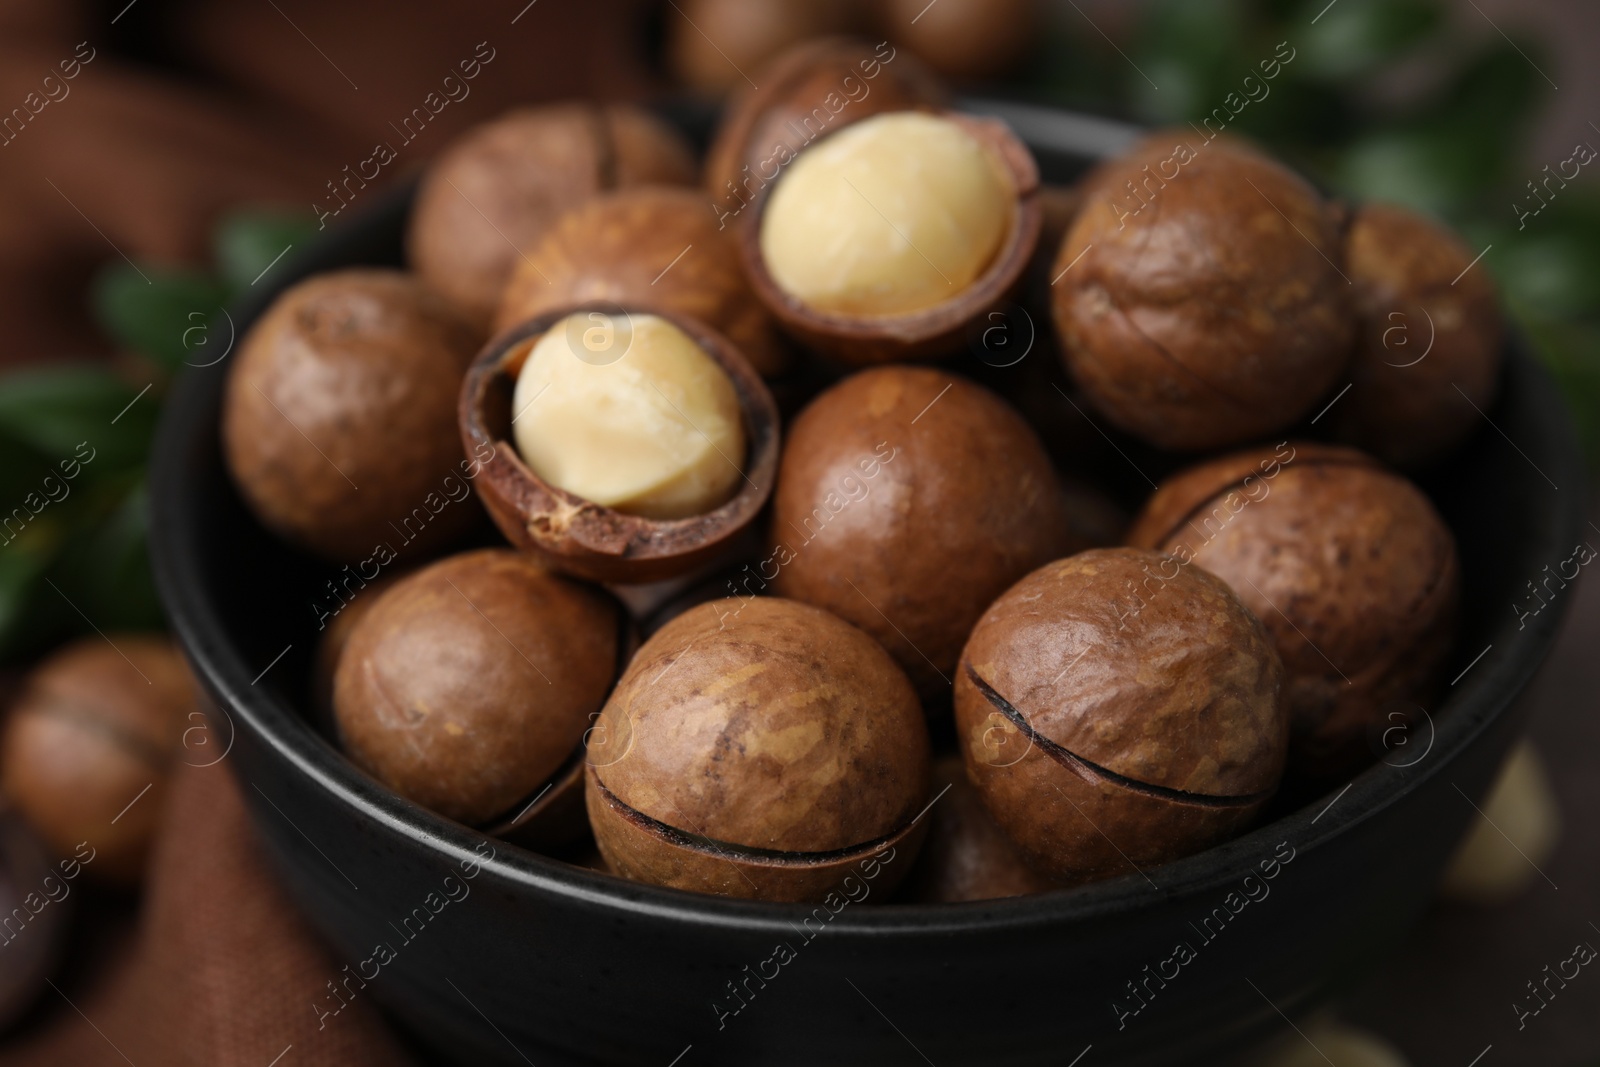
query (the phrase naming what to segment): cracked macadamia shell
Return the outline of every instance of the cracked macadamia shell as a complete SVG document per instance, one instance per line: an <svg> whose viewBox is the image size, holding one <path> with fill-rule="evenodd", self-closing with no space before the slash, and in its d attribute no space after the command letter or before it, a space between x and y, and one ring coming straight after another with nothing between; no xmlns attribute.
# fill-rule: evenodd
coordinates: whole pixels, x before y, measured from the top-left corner
<svg viewBox="0 0 1600 1067"><path fill-rule="evenodd" d="M1442 458L1480 427L1497 394L1505 332L1493 280L1482 264L1473 265L1475 253L1441 225L1403 208L1376 204L1363 206L1355 214L1345 238L1345 270L1353 282L1359 333L1352 369L1353 387L1329 412L1338 437L1400 467L1416 468Z"/></svg>
<svg viewBox="0 0 1600 1067"><path fill-rule="evenodd" d="M616 674L626 625L619 606L601 591L553 573L530 558L506 549L486 549L449 557L402 579L379 599L356 624L339 659L333 690L339 739L353 761L400 794L440 814L468 824L482 824L531 801L548 784L540 808L572 805L581 789L579 751L586 728L606 698Z"/></svg>
<svg viewBox="0 0 1600 1067"><path fill-rule="evenodd" d="M718 227L709 198L697 188L642 186L599 196L568 212L517 262L495 318L495 333L557 307L596 300L654 305L698 319L726 335L764 376L782 371L788 359L774 325L751 290L730 233Z"/></svg>
<svg viewBox="0 0 1600 1067"><path fill-rule="evenodd" d="M565 211L606 190L640 184L690 184L697 173L689 147L673 129L643 110L632 106L571 103L515 110L472 129L450 145L428 169L417 192L407 235L408 258L420 277L480 323L489 323L515 266Z"/></svg>
<svg viewBox="0 0 1600 1067"><path fill-rule="evenodd" d="M1117 426L1161 448L1194 451L1240 443L1291 425L1310 412L1348 366L1354 332L1348 283L1337 266L1342 249L1336 213L1307 182L1266 156L1226 138L1207 143L1188 130L1154 134L1125 157L1101 166L1085 183L1083 208L1059 248L1051 306L1069 370L1094 406Z"/></svg>
<svg viewBox="0 0 1600 1067"><path fill-rule="evenodd" d="M1011 184L984 144L956 122L921 111L882 114L843 129L799 155L767 200L761 217L760 252L777 287L788 297L815 311L861 317L890 317L924 310L956 297L988 269L1005 236L1015 204Z"/></svg>
<svg viewBox="0 0 1600 1067"><path fill-rule="evenodd" d="M1038 166L1029 149L1003 121L959 113L912 110L881 114L835 131L805 147L781 175L755 192L749 208L756 219L737 234L741 255L755 293L786 332L817 353L849 366L861 366L947 357L971 344L972 329L1016 290L1037 245L1042 219Z"/></svg>
<svg viewBox="0 0 1600 1067"><path fill-rule="evenodd" d="M87 869L99 879L131 887L139 882L160 821L173 762L181 754L185 731L200 725L198 691L181 653L170 640L146 635L112 634L109 639L96 636L73 642L44 661L28 677L0 735L0 788L58 857L95 855Z"/></svg>
<svg viewBox="0 0 1600 1067"><path fill-rule="evenodd" d="M795 419L783 453L774 500L771 553L754 568L778 594L821 606L863 629L884 645L906 671L925 700L947 694L957 659L971 627L993 599L1029 570L1075 549L1064 494L1042 445L1021 416L990 392L946 370L897 366L858 372L819 396Z"/></svg>
<svg viewBox="0 0 1600 1067"><path fill-rule="evenodd" d="M363 269L319 275L294 286L278 297L245 337L229 375L222 416L222 446L235 483L258 518L279 536L328 558L355 562L371 556L379 544L414 539L420 552L440 547L467 528L478 514L467 493L454 405L462 376L483 338L443 300L410 276L397 271Z"/></svg>
<svg viewBox="0 0 1600 1067"><path fill-rule="evenodd" d="M536 344L557 324L573 315L615 315L616 306L582 305L551 310L497 336L477 357L462 383L458 409L463 448L485 459L473 486L497 526L516 547L534 553L565 572L598 582L638 584L679 577L723 560L735 551L770 496L778 465L779 441L777 406L761 378L728 339L698 321L667 311L648 312L688 337L727 376L737 397L745 446L732 497L704 512L681 518L658 518L616 510L549 483L525 463L511 443L517 418L538 419L543 399L529 399L518 415L513 405L516 383ZM634 358L631 348L618 358L595 369L614 372ZM568 347L575 352L587 344L581 336ZM578 324L594 321L580 316Z"/></svg>
<svg viewBox="0 0 1600 1067"><path fill-rule="evenodd" d="M715 510L737 491L747 451L739 396L728 374L688 334L664 318L647 314L606 315L591 312L575 314L553 324L533 345L519 372L513 394L513 432L519 457L535 475L562 491L623 513L666 520L691 518ZM601 345L598 354L585 341Z"/></svg>
<svg viewBox="0 0 1600 1067"><path fill-rule="evenodd" d="M1431 700L1455 632L1460 576L1454 538L1428 499L1406 479L1352 448L1296 442L1254 449L1200 464L1170 478L1151 498L1127 535L1130 544L1173 553L1221 577L1262 621L1286 667L1284 702L1291 718L1291 769L1314 778L1337 776L1357 769L1373 758L1368 731L1394 709Z"/></svg>
<svg viewBox="0 0 1600 1067"><path fill-rule="evenodd" d="M883 112L942 106L947 94L919 60L885 42L876 44L836 36L804 42L778 55L758 72L751 72L755 84L740 88L725 111L707 157L705 181L721 224L731 227L753 217L747 208L757 192L775 179L783 167L807 145L824 134Z"/></svg>
<svg viewBox="0 0 1600 1067"><path fill-rule="evenodd" d="M614 871L628 878L707 893L771 900L819 900L868 859L890 864L884 892L909 869L924 824L917 817L928 800L929 744L920 708L905 676L872 638L825 611L789 600L762 597L708 601L673 619L642 646L618 684L589 739L586 798L599 848Z"/></svg>
<svg viewBox="0 0 1600 1067"><path fill-rule="evenodd" d="M1126 874L1200 851L1242 830L1274 791L1283 772L1289 726L1278 700L1283 669L1260 623L1219 578L1154 551L1114 548L1092 550L1041 567L1008 590L983 614L963 652L955 693L957 727L968 774L992 815L1041 875L1076 884Z"/></svg>

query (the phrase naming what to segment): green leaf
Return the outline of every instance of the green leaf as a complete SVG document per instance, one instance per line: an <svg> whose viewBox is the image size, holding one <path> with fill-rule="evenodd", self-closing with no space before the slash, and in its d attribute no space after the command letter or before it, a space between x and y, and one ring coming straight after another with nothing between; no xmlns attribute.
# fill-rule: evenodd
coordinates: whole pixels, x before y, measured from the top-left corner
<svg viewBox="0 0 1600 1067"><path fill-rule="evenodd" d="M1544 319L1513 304L1513 311L1543 362L1548 366L1566 398L1593 466L1600 465L1600 357L1600 324L1563 322Z"/></svg>
<svg viewBox="0 0 1600 1067"><path fill-rule="evenodd" d="M1600 313L1600 237L1569 226L1534 229L1531 223L1528 234L1496 250L1495 271L1508 296L1535 316L1558 319Z"/></svg>
<svg viewBox="0 0 1600 1067"><path fill-rule="evenodd" d="M1382 200L1444 215L1487 189L1491 177L1479 163L1477 147L1437 128L1384 129L1357 138L1334 165L1332 178L1341 191L1362 199Z"/></svg>
<svg viewBox="0 0 1600 1067"><path fill-rule="evenodd" d="M44 581L45 571L55 556L58 539L47 514L31 523L22 535L0 546L0 663L8 663L48 642L60 632L65 621L59 609L65 605L54 606L43 603L42 595L57 597Z"/></svg>
<svg viewBox="0 0 1600 1067"><path fill-rule="evenodd" d="M279 264L289 249L305 246L317 231L315 216L308 212L279 209L256 208L234 214L225 219L218 228L215 238L215 255L220 269L227 282L237 289L247 288L271 266Z"/></svg>
<svg viewBox="0 0 1600 1067"><path fill-rule="evenodd" d="M1131 66L1123 71L1124 81L1136 112L1150 122L1179 122L1198 117L1221 105L1225 96L1250 69L1253 60L1242 53L1247 17L1242 0L1161 0L1149 7L1132 48Z"/></svg>
<svg viewBox="0 0 1600 1067"><path fill-rule="evenodd" d="M1341 0L1329 7L1326 0L1310 0L1301 6L1306 29L1296 37L1298 73L1325 80L1349 80L1368 75L1419 45L1442 24L1444 14L1439 4L1425 0Z"/></svg>
<svg viewBox="0 0 1600 1067"><path fill-rule="evenodd" d="M155 629L163 627L163 614L150 567L148 551L148 498L142 481L131 485L104 515L102 521L77 525L52 569L52 575L81 613L102 631Z"/></svg>
<svg viewBox="0 0 1600 1067"><path fill-rule="evenodd" d="M121 471L144 462L156 420L157 402L152 390L134 389L106 369L90 365L15 372L0 379L0 433L33 449L53 466L77 461L94 476Z"/></svg>
<svg viewBox="0 0 1600 1067"><path fill-rule="evenodd" d="M93 282L92 303L98 322L117 342L152 359L169 370L176 370L192 358L196 338L203 337L206 322L220 310L228 298L228 286L209 274L191 270L144 268L142 272L123 262L104 267Z"/></svg>

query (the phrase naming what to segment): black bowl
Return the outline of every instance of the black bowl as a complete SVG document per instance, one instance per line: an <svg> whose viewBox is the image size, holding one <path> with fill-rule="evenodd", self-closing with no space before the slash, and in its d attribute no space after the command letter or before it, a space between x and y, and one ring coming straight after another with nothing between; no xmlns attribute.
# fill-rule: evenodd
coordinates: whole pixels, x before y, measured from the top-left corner
<svg viewBox="0 0 1600 1067"><path fill-rule="evenodd" d="M221 463L217 418L228 362L187 374L169 404L156 451L153 497L157 576L176 631L220 709L214 724L282 880L349 969L329 976L351 997L370 997L449 1060L479 1064L871 1064L1078 1064L1125 1064L1194 1063L1262 1034L1377 959L1425 907L1440 871L1519 725L1514 703L1553 641L1561 605L1518 622L1529 581L1569 555L1581 528L1582 463L1560 398L1536 362L1514 342L1492 424L1426 486L1458 535L1465 573L1465 623L1443 701L1357 779L1239 839L1168 866L1070 891L970 905L880 905L862 880L867 900L814 909L709 898L624 882L498 843L399 798L351 766L302 714L326 568L271 538L244 509ZM243 332L278 289L307 274L355 264L398 264L408 195L402 190L276 270L231 315ZM974 103L1007 118L1036 151L1047 178L1066 179L1131 137L1129 128L1051 111ZM320 987L303 993L333 1027L341 1001Z"/></svg>

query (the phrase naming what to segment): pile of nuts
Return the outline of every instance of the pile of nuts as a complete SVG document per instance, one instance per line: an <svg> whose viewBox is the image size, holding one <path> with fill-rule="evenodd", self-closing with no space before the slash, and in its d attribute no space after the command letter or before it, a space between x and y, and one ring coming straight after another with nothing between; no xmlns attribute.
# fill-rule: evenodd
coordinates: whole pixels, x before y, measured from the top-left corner
<svg viewBox="0 0 1600 1067"><path fill-rule="evenodd" d="M319 275L284 292L244 339L224 402L223 444L239 492L264 525L340 567L315 613L323 643L312 702L360 769L433 812L576 864L659 886L768 901L817 901L867 863L911 900L954 901L1033 892L1124 875L1204 850L1257 824L1275 798L1335 787L1374 760L1373 731L1397 703L1430 701L1450 660L1462 577L1451 530L1408 475L1453 453L1494 400L1502 346L1496 296L1466 248L1433 222L1394 207L1339 205L1249 142L1187 130L1158 132L1068 190L1044 185L1028 148L1002 123L945 110L946 91L911 55L830 38L782 54L726 112L700 187L680 135L637 108L572 105L521 110L468 133L425 176L409 225L411 272L369 269ZM1082 424L1179 457L1155 492L1132 462L1111 474L1072 461ZM1016 315L1024 300L1041 336L1027 361L999 373L981 350L995 316ZM1393 318L1426 310L1438 328L1425 362L1391 348Z"/></svg>

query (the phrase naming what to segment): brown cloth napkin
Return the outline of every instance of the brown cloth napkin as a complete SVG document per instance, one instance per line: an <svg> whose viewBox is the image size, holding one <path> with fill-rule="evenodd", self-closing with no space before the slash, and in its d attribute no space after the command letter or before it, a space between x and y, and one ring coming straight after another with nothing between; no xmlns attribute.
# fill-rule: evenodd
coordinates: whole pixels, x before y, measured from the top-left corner
<svg viewBox="0 0 1600 1067"><path fill-rule="evenodd" d="M44 992L59 1005L48 1027L21 1045L0 1046L0 1067L336 1067L401 1067L411 1063L370 1004L357 1003L320 1031L312 1002L339 965L319 942L270 872L227 761L211 768L180 767L171 785L163 827L154 852L137 933L132 945L93 977L82 992L64 986Z"/></svg>
<svg viewBox="0 0 1600 1067"><path fill-rule="evenodd" d="M304 210L308 219L347 166L356 167L385 139L405 146L384 181L418 168L464 130L513 106L556 99L637 97L659 85L647 68L644 49L647 0L489 0L468 5L415 0L282 0L224 4L203 0L0 0L0 120L0 207L0 366L101 353L107 347L87 313L89 280L103 262L194 264L205 259L217 218L241 204L269 203ZM496 58L411 143L401 142L392 125L410 115L482 43Z"/></svg>

